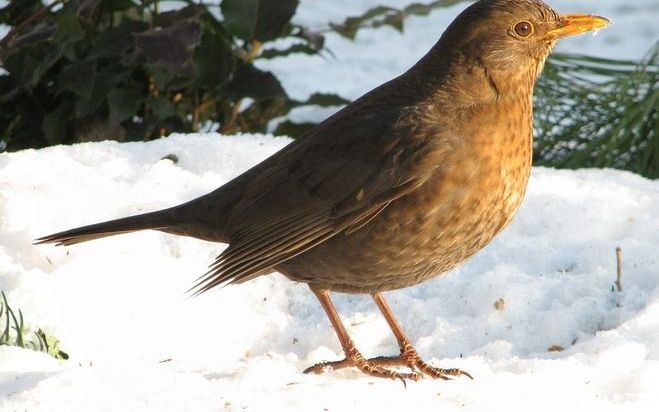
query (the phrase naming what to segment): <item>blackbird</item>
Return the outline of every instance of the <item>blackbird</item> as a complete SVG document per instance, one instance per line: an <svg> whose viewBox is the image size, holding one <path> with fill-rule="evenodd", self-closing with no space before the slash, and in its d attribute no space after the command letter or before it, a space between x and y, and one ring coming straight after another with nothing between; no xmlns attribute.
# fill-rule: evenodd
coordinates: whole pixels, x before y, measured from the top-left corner
<svg viewBox="0 0 659 412"><path fill-rule="evenodd" d="M319 363L304 372L318 372L352 366L374 377L417 380L425 375L442 379L469 374L458 369L439 369L421 360L384 299L383 292L413 285L447 272L488 244L512 219L524 197L532 161L532 97L534 85L554 44L563 37L605 27L609 21L601 17L581 14L560 15L540 0L481 0L466 8L449 26L433 48L407 72L370 91L264 161L210 193L172 208L77 228L43 237L34 242L70 245L112 235L148 229L229 244L191 290L199 294L217 286L240 283L277 271L294 281L306 283L319 300L337 334L345 354L344 360ZM400 355L365 359L356 348L331 301L329 291L370 294L392 330L400 348ZM398 371L394 366L409 366L408 372Z"/></svg>

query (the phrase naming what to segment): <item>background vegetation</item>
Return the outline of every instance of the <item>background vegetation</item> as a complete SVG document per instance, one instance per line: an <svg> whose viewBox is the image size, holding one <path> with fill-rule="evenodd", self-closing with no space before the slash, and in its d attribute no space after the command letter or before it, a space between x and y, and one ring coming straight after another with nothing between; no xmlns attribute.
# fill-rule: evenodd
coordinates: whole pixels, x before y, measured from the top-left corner
<svg viewBox="0 0 659 412"><path fill-rule="evenodd" d="M4 291L0 291L0 346L14 346L31 349L37 351L44 352L58 359L66 360L69 356L59 348L59 340L52 336L47 334L40 329L32 332L33 339L28 338L30 329L25 325L22 311L19 308L18 315L9 305Z"/></svg>
<svg viewBox="0 0 659 412"><path fill-rule="evenodd" d="M605 59L586 56L566 55L554 55L545 70L537 88L535 121L536 131L535 154L536 164L568 168L589 167L612 167L628 170L653 178L659 178L659 43L656 43L642 62Z"/></svg>
<svg viewBox="0 0 659 412"><path fill-rule="evenodd" d="M182 1L183 8L161 12L161 0L58 0L45 8L40 0L20 0L0 9L0 22L13 28L0 42L0 59L7 74L0 77L0 151L95 140L150 140L172 132L190 132L218 127L221 133L265 132L275 119L286 115L293 108L306 105L335 106L345 104L347 100L332 94L315 94L305 101L291 99L273 74L254 67L254 61L297 53L319 54L325 50L323 34L291 22L299 0L223 0L219 6L191 0ZM643 62L609 60L583 56L554 55L549 61L536 93L536 163L564 167L616 167L659 178L658 98L657 79L659 54L656 44ZM462 0L441 0L411 4L404 8L378 7L339 23L331 23L329 29L351 39L360 29L387 25L402 30L406 16L427 14L434 9L454 4ZM284 121L272 132L296 137L313 125Z"/></svg>

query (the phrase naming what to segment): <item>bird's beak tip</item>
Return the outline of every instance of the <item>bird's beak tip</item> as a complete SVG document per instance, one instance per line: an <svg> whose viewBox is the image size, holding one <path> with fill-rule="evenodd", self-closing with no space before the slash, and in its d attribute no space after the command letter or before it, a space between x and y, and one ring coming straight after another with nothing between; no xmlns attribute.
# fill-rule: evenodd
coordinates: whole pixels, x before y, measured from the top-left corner
<svg viewBox="0 0 659 412"><path fill-rule="evenodd" d="M561 24L547 33L551 38L560 38L583 33L594 30L598 30L607 26L612 22L608 19L600 16L585 14L567 14L560 17Z"/></svg>

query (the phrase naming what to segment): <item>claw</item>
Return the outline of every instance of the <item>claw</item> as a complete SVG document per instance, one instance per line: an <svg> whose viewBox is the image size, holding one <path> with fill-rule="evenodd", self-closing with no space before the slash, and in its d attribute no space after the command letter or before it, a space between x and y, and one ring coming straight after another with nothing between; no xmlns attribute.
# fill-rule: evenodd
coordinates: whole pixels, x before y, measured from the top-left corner
<svg viewBox="0 0 659 412"><path fill-rule="evenodd" d="M403 384L405 390L406 388L407 390L407 384L405 380L406 379L404 379L401 377L399 377L399 378Z"/></svg>

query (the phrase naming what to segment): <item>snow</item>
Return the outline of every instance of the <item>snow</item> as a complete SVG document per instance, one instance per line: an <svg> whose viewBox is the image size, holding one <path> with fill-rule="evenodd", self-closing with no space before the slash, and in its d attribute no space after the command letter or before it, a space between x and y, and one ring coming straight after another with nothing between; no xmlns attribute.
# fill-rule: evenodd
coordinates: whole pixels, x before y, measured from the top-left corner
<svg viewBox="0 0 659 412"><path fill-rule="evenodd" d="M62 362L40 352L0 346L0 411L116 411L369 410L496 410L655 410L659 397L656 387L659 375L659 182L616 170L555 170L535 167L525 201L514 223L487 248L453 272L423 284L387 294L390 304L422 356L437 365L468 370L476 380L409 382L406 389L399 382L370 379L350 369L311 377L300 372L315 362L342 358L342 350L322 310L307 288L277 274L191 298L184 293L224 246L155 232L138 232L65 248L31 245L32 239L58 230L174 205L212 190L286 145L290 140L264 135L220 136L215 134L175 135L149 143L97 143L0 154L0 284L13 308L23 310L27 323L59 338L70 359ZM362 30L354 43L329 33L327 43L335 57L293 56L262 64L275 72L293 97L301 99L318 90L353 98L404 70L434 43L448 22L464 7L463 3L422 18L410 18L402 35L392 29ZM613 19L614 24L599 34L566 40L559 50L623 58L640 58L659 36L657 0L580 1L556 0L548 2L562 12L593 12ZM334 294L335 302L360 350L367 356L398 353L386 324L368 297ZM302 1L296 20L317 29L381 3L400 7L413 1L376 0L319 2ZM617 245L623 249L623 292L614 291ZM318 120L336 109L296 111L294 116ZM175 153L178 164L162 158ZM503 298L503 309L494 307Z"/></svg>
<svg viewBox="0 0 659 412"><path fill-rule="evenodd" d="M469 410L586 408L648 410L659 398L655 389L659 371L659 183L625 172L610 170L567 171L536 168L518 218L498 239L459 269L421 285L387 294L394 310L422 355L439 366L464 368L476 377L445 382L427 380L406 385L369 378L349 369L316 377L300 373L314 362L342 357L341 349L318 303L306 287L275 275L190 298L184 292L224 246L150 231L120 236L66 248L30 245L35 237L79 225L173 205L209 191L289 143L285 138L246 135L234 137L204 135L176 135L149 143L93 143L0 155L0 287L7 292L13 308L22 308L28 322L59 338L70 359L61 362L41 353L0 346L0 410L99 411L138 410L179 411L256 410L347 410L379 405L394 410L407 407L413 398L420 409ZM335 301L360 349L368 356L397 353L395 341L368 297L336 294ZM623 292L614 292L616 245L623 249ZM493 306L499 298L505 301L502 311ZM175 153L178 164L161 158ZM560 352L547 351L554 344L566 349Z"/></svg>

